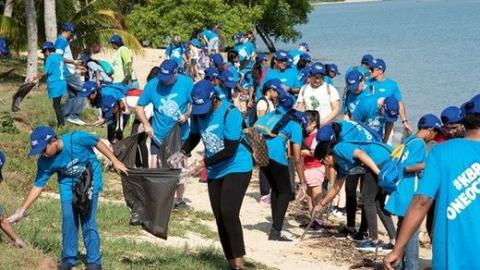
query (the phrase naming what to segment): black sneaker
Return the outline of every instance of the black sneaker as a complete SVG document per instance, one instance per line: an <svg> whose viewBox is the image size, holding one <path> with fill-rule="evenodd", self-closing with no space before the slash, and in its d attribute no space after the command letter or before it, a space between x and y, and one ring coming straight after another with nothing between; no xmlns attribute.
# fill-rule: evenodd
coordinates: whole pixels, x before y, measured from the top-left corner
<svg viewBox="0 0 480 270"><path fill-rule="evenodd" d="M282 235L281 236L281 232L276 230L272 228L270 232L270 234L268 240L275 241L287 242L291 242L292 240Z"/></svg>
<svg viewBox="0 0 480 270"><path fill-rule="evenodd" d="M389 252L392 251L395 245L391 243L387 243L385 244L386 243L382 244L382 250L385 251Z"/></svg>
<svg viewBox="0 0 480 270"><path fill-rule="evenodd" d="M368 235L365 233L360 232L356 232L352 234L346 237L348 237L348 238L354 241L363 241L368 239Z"/></svg>
<svg viewBox="0 0 480 270"><path fill-rule="evenodd" d="M188 208L188 206L185 201L181 200L181 201L176 202L174 206L174 209L181 210L183 210Z"/></svg>
<svg viewBox="0 0 480 270"><path fill-rule="evenodd" d="M139 213L134 213L136 212L132 213L130 221L130 225L135 226L141 225L143 219Z"/></svg>
<svg viewBox="0 0 480 270"><path fill-rule="evenodd" d="M334 236L334 238L340 240L347 239L347 237L357 233L355 229L351 230L346 227L342 227Z"/></svg>

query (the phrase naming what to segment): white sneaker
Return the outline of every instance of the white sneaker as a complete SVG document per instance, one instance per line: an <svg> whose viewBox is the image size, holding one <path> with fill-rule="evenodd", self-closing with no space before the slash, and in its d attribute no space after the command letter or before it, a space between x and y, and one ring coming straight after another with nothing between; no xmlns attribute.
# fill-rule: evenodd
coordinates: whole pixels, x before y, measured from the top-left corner
<svg viewBox="0 0 480 270"><path fill-rule="evenodd" d="M78 118L73 118L70 117L66 118L66 121L70 122L70 123L82 126L86 124L85 122Z"/></svg>

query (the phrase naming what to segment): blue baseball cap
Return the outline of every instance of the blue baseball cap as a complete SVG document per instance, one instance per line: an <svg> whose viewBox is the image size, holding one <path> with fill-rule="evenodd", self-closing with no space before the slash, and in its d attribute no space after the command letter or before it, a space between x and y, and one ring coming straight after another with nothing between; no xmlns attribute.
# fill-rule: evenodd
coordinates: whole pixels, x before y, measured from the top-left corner
<svg viewBox="0 0 480 270"><path fill-rule="evenodd" d="M465 111L461 108L454 106L450 106L446 108L441 112L441 120L444 125L455 124L457 124L461 122L465 116Z"/></svg>
<svg viewBox="0 0 480 270"><path fill-rule="evenodd" d="M311 68L312 67L308 66L303 69L302 70L300 76L300 82L301 80L302 84L305 84L307 82L308 76L310 72Z"/></svg>
<svg viewBox="0 0 480 270"><path fill-rule="evenodd" d="M258 53L255 58L255 62L260 62L266 60L267 60L267 55L263 53Z"/></svg>
<svg viewBox="0 0 480 270"><path fill-rule="evenodd" d="M206 80L201 80L195 84L193 88L191 93L192 101L192 115L200 115L208 113L211 109L213 105L212 101L215 97L215 89L213 85L210 81Z"/></svg>
<svg viewBox="0 0 480 270"><path fill-rule="evenodd" d="M172 79L178 72L178 65L175 60L170 59L164 60L160 66L160 70L157 75L160 81L165 82L172 80Z"/></svg>
<svg viewBox="0 0 480 270"><path fill-rule="evenodd" d="M392 123L396 121L397 121L399 113L399 101L395 98L396 97L392 95L387 97L386 97L383 102L384 102L383 106L384 110L384 117L386 122L388 123Z"/></svg>
<svg viewBox="0 0 480 270"><path fill-rule="evenodd" d="M326 64L325 66L326 72L328 72L332 71L338 75L342 74L340 73L336 64Z"/></svg>
<svg viewBox="0 0 480 270"><path fill-rule="evenodd" d="M283 89L281 95L279 92L279 100L280 106L284 109L288 111L293 108L293 107L295 103L295 98L291 95L286 92Z"/></svg>
<svg viewBox="0 0 480 270"><path fill-rule="evenodd" d="M36 128L35 128L32 133L30 137L31 150L30 150L29 154L30 156L35 155L42 153L45 149L47 145L52 139L57 137L55 132L51 127L47 126L40 126Z"/></svg>
<svg viewBox="0 0 480 270"><path fill-rule="evenodd" d="M471 99L471 100L467 102L462 106L464 109L466 115L471 114L480 114L480 95L476 95L476 96Z"/></svg>
<svg viewBox="0 0 480 270"><path fill-rule="evenodd" d="M421 129L425 129L432 128L439 132L443 132L442 128L442 124L440 119L436 116L432 114L427 114L423 116L422 116L419 121L417 125L418 128Z"/></svg>
<svg viewBox="0 0 480 270"><path fill-rule="evenodd" d="M82 97L86 97L92 93L92 92L98 88L96 82L92 81L88 81L84 83L82 88L79 94Z"/></svg>
<svg viewBox="0 0 480 270"><path fill-rule="evenodd" d="M218 78L220 74L217 68L214 67L210 67L205 70L205 79L210 80L214 78Z"/></svg>
<svg viewBox="0 0 480 270"><path fill-rule="evenodd" d="M318 143L323 142L331 142L335 140L336 138L332 123L330 123L320 128L317 133L316 138L316 139Z"/></svg>
<svg viewBox="0 0 480 270"><path fill-rule="evenodd" d="M326 74L324 65L318 61L310 66L310 70L309 74L311 75L315 75L320 74L324 75Z"/></svg>
<svg viewBox="0 0 480 270"><path fill-rule="evenodd" d="M266 82L265 83L263 87L265 89L272 89L276 91L279 95L285 93L285 91L283 88L282 82L278 79L271 79Z"/></svg>
<svg viewBox="0 0 480 270"><path fill-rule="evenodd" d="M218 54L214 54L210 56L210 59L213 64L217 66L220 65L224 63L224 60L222 55L217 53Z"/></svg>
<svg viewBox="0 0 480 270"><path fill-rule="evenodd" d="M295 121L302 125L301 126L303 130L307 130L306 129L308 125L308 118L305 112L297 111L296 110L293 114Z"/></svg>
<svg viewBox="0 0 480 270"><path fill-rule="evenodd" d="M123 41L121 37L117 34L113 34L115 35L112 35L109 42L112 43L123 43Z"/></svg>
<svg viewBox="0 0 480 270"><path fill-rule="evenodd" d="M375 59L371 61L370 68L377 69L381 69L379 70L385 71L386 69L386 65L383 59L377 58L379 59Z"/></svg>
<svg viewBox="0 0 480 270"><path fill-rule="evenodd" d="M53 42L47 41L45 43L44 41L41 52L43 53L47 50L55 50L55 47Z"/></svg>
<svg viewBox="0 0 480 270"><path fill-rule="evenodd" d="M308 43L304 42L301 42L299 45L299 47L303 47L308 51L309 51L309 47Z"/></svg>
<svg viewBox="0 0 480 270"><path fill-rule="evenodd" d="M109 95L109 96L102 97L101 104L102 115L104 119L109 120L111 120L113 117L113 110L118 101L115 97Z"/></svg>
<svg viewBox="0 0 480 270"><path fill-rule="evenodd" d="M312 61L310 55L308 53L304 53L300 55L300 59L303 60L308 61L306 62L310 62Z"/></svg>
<svg viewBox="0 0 480 270"><path fill-rule="evenodd" d="M222 72L221 72L219 77L220 79L227 87L231 88L235 88L237 84L237 83L234 78L232 73L230 71L226 70Z"/></svg>
<svg viewBox="0 0 480 270"><path fill-rule="evenodd" d="M3 152L1 150L0 152L0 180L4 180L3 179L2 169L5 163L6 159L6 158Z"/></svg>
<svg viewBox="0 0 480 270"><path fill-rule="evenodd" d="M279 61L288 61L289 55L285 50L280 50L276 51L275 55L275 59Z"/></svg>
<svg viewBox="0 0 480 270"><path fill-rule="evenodd" d="M354 91L358 90L360 83L364 78L363 74L357 70L352 70L347 74L346 81L347 90L350 91Z"/></svg>
<svg viewBox="0 0 480 270"><path fill-rule="evenodd" d="M61 29L65 31L69 31L73 33L75 32L75 28L74 24L70 22L67 22L62 25Z"/></svg>
<svg viewBox="0 0 480 270"><path fill-rule="evenodd" d="M372 61L374 60L374 57L372 55L368 54L367 54L363 56L361 60L361 64L366 64L370 66Z"/></svg>
<svg viewBox="0 0 480 270"><path fill-rule="evenodd" d="M86 54L82 54L79 59L81 61L84 63L85 63L89 62L91 58L89 54L85 53Z"/></svg>

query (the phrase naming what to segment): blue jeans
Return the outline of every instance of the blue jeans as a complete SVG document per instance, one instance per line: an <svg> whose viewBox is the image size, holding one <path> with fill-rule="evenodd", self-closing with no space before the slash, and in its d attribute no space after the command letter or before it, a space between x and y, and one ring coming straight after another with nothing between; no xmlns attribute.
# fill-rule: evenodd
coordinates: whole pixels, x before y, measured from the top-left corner
<svg viewBox="0 0 480 270"><path fill-rule="evenodd" d="M79 118L84 108L84 102L85 98L80 96L79 95L83 87L83 83L80 78L77 74L71 74L67 76L68 93L68 97L64 106L64 113L65 117L74 118Z"/></svg>
<svg viewBox="0 0 480 270"><path fill-rule="evenodd" d="M417 229L407 243L403 259L397 267L396 269L399 270L418 270L419 268L419 230ZM399 217L397 229L397 236L400 231L403 221L403 217Z"/></svg>
<svg viewBox="0 0 480 270"><path fill-rule="evenodd" d="M96 222L96 213L99 193L94 193L92 197L92 203L90 211L87 215L80 215L72 205L72 200L63 201L61 202L62 210L62 243L63 247L61 257L61 262L75 265L77 260L78 246L78 236L79 218L81 225L84 245L86 249L86 260L87 264L96 264L101 265L100 240Z"/></svg>

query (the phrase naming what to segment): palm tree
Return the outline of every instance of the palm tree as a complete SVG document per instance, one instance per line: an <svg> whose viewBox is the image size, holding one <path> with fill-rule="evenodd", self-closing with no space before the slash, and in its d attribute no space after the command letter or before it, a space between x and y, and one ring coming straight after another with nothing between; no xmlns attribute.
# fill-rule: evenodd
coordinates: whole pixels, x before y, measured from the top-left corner
<svg viewBox="0 0 480 270"><path fill-rule="evenodd" d="M44 16L45 32L45 36L46 40L50 41L54 41L56 39L57 33L56 7L55 0L44 0L44 13L43 11Z"/></svg>
<svg viewBox="0 0 480 270"><path fill-rule="evenodd" d="M6 0L4 6L4 11L3 16L10 18L12 17L12 14L14 5L14 1L12 0Z"/></svg>
<svg viewBox="0 0 480 270"><path fill-rule="evenodd" d="M35 5L34 0L25 0L25 10L27 25L28 52L27 65L26 77L26 81L31 81L33 77L37 74L37 68L38 64L37 51L38 33L36 17Z"/></svg>

